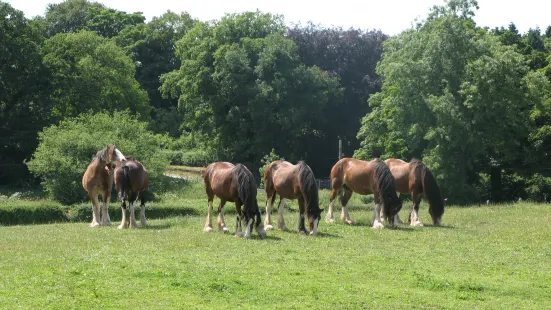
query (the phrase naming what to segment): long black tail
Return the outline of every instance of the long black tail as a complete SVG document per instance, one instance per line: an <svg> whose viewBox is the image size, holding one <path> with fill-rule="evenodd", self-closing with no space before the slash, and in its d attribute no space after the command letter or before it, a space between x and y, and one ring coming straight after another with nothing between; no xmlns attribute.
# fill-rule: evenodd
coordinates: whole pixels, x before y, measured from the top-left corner
<svg viewBox="0 0 551 310"><path fill-rule="evenodd" d="M256 213L258 206L256 200L257 193L256 184L254 177L250 171L242 164L237 164L234 169L237 181L237 186L238 194L239 198L243 204L243 212L249 212Z"/></svg>
<svg viewBox="0 0 551 310"><path fill-rule="evenodd" d="M375 173L376 177L376 184L380 201L378 202L383 204L383 208L385 216L388 220L393 217L401 210L402 204L396 192L395 181L389 168L383 161L377 160Z"/></svg>
<svg viewBox="0 0 551 310"><path fill-rule="evenodd" d="M127 166L122 166L121 168L123 171L124 177L123 181L121 185L121 191L120 189L121 195L121 199L126 200L128 200L128 192L130 191L131 187L131 183L129 173L129 167Z"/></svg>
<svg viewBox="0 0 551 310"><path fill-rule="evenodd" d="M316 182L315 177L311 169L303 160L298 163L299 167L299 182L301 189L305 201L305 205L306 209L309 214L318 213L318 215L320 211L319 204L319 193Z"/></svg>

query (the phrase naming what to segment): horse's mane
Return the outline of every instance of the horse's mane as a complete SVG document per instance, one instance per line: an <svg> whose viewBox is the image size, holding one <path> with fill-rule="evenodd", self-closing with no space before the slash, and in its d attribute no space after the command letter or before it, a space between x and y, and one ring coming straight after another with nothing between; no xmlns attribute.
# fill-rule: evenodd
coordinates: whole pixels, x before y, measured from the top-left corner
<svg viewBox="0 0 551 310"><path fill-rule="evenodd" d="M254 211L255 207L256 193L257 192L256 183L252 174L245 166L241 164L237 164L234 169L234 173L236 177L238 194L239 198L243 204L244 213L248 210Z"/></svg>
<svg viewBox="0 0 551 310"><path fill-rule="evenodd" d="M384 212L385 216L392 216L398 213L401 208L401 204L395 211L392 206L399 203L399 198L396 193L395 181L390 170L386 164L379 159L375 161L376 165L375 171L376 179L376 184L380 201L378 203L383 203Z"/></svg>
<svg viewBox="0 0 551 310"><path fill-rule="evenodd" d="M96 153L96 155L91 159L93 160L97 159L103 162L108 162L109 160L107 155L108 149L108 147L106 147Z"/></svg>
<svg viewBox="0 0 551 310"><path fill-rule="evenodd" d="M444 204L440 190L438 185L436 179L428 167L418 159L414 158L411 160L412 168L415 172L416 177L420 177L422 182L423 190L425 198L429 201L429 213L434 217L441 217L444 212Z"/></svg>
<svg viewBox="0 0 551 310"><path fill-rule="evenodd" d="M299 174L298 172L299 179L299 183L305 199L306 207L310 215L314 211L319 212L319 194L316 182L315 177L310 167L303 161L299 161L298 165L299 167Z"/></svg>

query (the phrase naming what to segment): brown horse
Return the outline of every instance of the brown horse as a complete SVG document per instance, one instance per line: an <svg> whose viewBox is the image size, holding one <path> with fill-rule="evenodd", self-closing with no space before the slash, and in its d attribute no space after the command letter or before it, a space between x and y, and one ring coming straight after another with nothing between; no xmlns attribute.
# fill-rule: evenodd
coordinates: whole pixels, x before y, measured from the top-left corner
<svg viewBox="0 0 551 310"><path fill-rule="evenodd" d="M92 221L89 227L96 227L100 225L111 225L108 211L108 207L113 183L113 175L112 166L117 162L125 160L123 155L113 144L109 144L103 149L98 151L88 166L83 176L82 181L83 188L87 191L88 195L92 202ZM100 217L100 208L98 198L98 194L102 194L103 206L101 218Z"/></svg>
<svg viewBox="0 0 551 310"><path fill-rule="evenodd" d="M442 216L444 212L444 202L442 198L441 193L435 178L429 168L418 159L414 159L409 163L399 159L390 158L384 161L390 169L395 179L397 192L405 194L411 194L413 203L412 210L408 219L412 226L423 226L420 220L418 213L421 199L424 198L428 200L429 204L429 211L434 225L442 225Z"/></svg>
<svg viewBox="0 0 551 310"><path fill-rule="evenodd" d="M204 180L206 191L208 198L208 213L204 230L208 232L212 231L212 220L213 202L215 194L220 200L220 205L218 209L218 221L219 231L228 232L223 216L223 207L227 201L235 203L237 215L236 224L236 236L243 236L242 229L242 220L246 225L246 229L244 235L245 239L251 237L251 228L253 225L260 236L265 237L266 233L263 226L257 200L257 189L254 177L250 171L242 164L233 165L227 162L214 162L207 167L204 173Z"/></svg>
<svg viewBox="0 0 551 310"><path fill-rule="evenodd" d="M312 236L317 233L318 225L320 219L320 215L323 210L319 208L319 201L318 190L313 172L305 162L301 160L296 166L284 160L277 160L270 163L266 168L264 174L264 181L267 198L266 207L265 230L272 230L271 213L277 194L280 196L280 200L278 210L278 226L279 230L288 230L284 223L283 212L283 208L285 199L298 199L299 209L299 220L297 229L300 233L309 234L305 227L305 217L307 217Z"/></svg>
<svg viewBox="0 0 551 310"><path fill-rule="evenodd" d="M121 208L122 210L122 216L121 223L118 227L118 229L128 228L133 228L137 227L134 211L134 203L139 198L141 203L140 208L140 221L143 226L148 226L145 215L145 203L146 201L144 191L147 190L149 183L148 173L142 163L132 157L128 157L126 161L120 163L115 167L114 176L115 187L118 193L119 198L122 202ZM129 215L130 219L128 224L126 217L126 201L129 205Z"/></svg>
<svg viewBox="0 0 551 310"><path fill-rule="evenodd" d="M364 161L351 158L343 158L334 165L331 171L331 180L332 188L329 207L326 219L327 223L333 223L333 204L338 192L342 206L341 220L345 221L349 224L354 224L349 215L346 205L354 192L358 193L362 195L373 194L376 202L374 213L373 228L383 228L384 226L381 220L381 210L383 210L385 217L391 226L395 226L394 219L402 207L402 203L397 194L393 177L389 169L381 160L377 159L370 161Z"/></svg>

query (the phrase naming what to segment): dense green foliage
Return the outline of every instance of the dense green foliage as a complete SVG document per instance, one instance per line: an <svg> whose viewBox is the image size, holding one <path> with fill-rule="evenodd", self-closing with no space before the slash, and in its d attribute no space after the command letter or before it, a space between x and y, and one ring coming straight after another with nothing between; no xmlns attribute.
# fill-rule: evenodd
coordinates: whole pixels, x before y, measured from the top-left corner
<svg viewBox="0 0 551 310"><path fill-rule="evenodd" d="M548 200L551 177L551 27L530 29L520 34L514 23L493 29L479 27L472 21L478 4L473 0L451 0L433 8L425 19L391 39L379 30L345 29L312 24L286 26L282 16L255 12L228 14L212 22L199 21L185 12L177 13L169 11L146 22L142 12L123 12L89 0L66 0L46 6L44 15L29 19L6 3L0 2L0 184L15 187L36 183L23 163L31 158L38 145L38 134L44 127L58 126L60 121L87 113L126 111L147 123L147 135L163 134L163 152L173 164L201 166L217 160L242 162L255 171L263 166L262 157L272 150L291 161L306 160L318 178L325 178L338 158L338 140L342 139L344 155L369 159L375 157L422 158L435 172L447 197L458 203L490 199L494 201L519 199Z"/></svg>
<svg viewBox="0 0 551 310"><path fill-rule="evenodd" d="M69 204L87 200L87 195L81 183L83 173L97 151L103 149L107 144L112 143L127 156L133 156L142 162L149 172L152 191L159 190L162 184L160 180L168 163L166 157L161 151L163 138L153 134L147 130L147 123L138 120L127 112L115 112L111 115L107 113L98 113L82 114L78 117L65 120L58 125L53 125L44 129L39 135L40 143L31 160L27 164L31 171L42 178L44 187L50 197L65 204Z"/></svg>

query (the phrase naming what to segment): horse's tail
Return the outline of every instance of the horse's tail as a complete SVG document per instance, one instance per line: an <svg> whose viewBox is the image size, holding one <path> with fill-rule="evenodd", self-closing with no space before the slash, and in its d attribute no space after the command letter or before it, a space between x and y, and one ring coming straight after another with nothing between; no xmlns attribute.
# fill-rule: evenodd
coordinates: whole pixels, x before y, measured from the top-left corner
<svg viewBox="0 0 551 310"><path fill-rule="evenodd" d="M426 165L419 161L417 161L415 169L419 169L419 174L421 178L423 189L423 193L424 197L428 200L429 204L429 212L431 215L434 224L439 224L442 216L444 212L444 204L439 187L437 183L436 179L430 170Z"/></svg>
<svg viewBox="0 0 551 310"><path fill-rule="evenodd" d="M275 162L271 162L273 163L268 164L265 168L263 177L264 183L264 188L267 190L273 187L273 170L277 167L277 163Z"/></svg>
<svg viewBox="0 0 551 310"><path fill-rule="evenodd" d="M380 201L377 203L382 203L385 216L388 219L390 219L400 211L402 204L396 192L395 181L389 168L383 161L377 159L375 169L376 183L379 199Z"/></svg>
<svg viewBox="0 0 551 310"><path fill-rule="evenodd" d="M237 185L238 196L243 204L243 211L251 212L256 214L258 207L256 200L256 195L257 191L256 184L254 177L250 171L242 164L237 164L234 169Z"/></svg>
<svg viewBox="0 0 551 310"><path fill-rule="evenodd" d="M303 160L298 163L299 169L299 173L298 173L300 189L303 194L306 209L309 214L313 211L319 211L319 195L318 188L316 182L315 177L311 169Z"/></svg>
<svg viewBox="0 0 551 310"><path fill-rule="evenodd" d="M124 164L121 168L123 172L124 178L123 176L123 181L121 185L121 188L120 192L122 193L121 200L123 197L126 201L128 198L128 192L131 188L131 183L129 173L129 167L125 165Z"/></svg>

